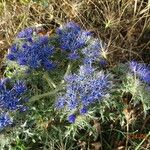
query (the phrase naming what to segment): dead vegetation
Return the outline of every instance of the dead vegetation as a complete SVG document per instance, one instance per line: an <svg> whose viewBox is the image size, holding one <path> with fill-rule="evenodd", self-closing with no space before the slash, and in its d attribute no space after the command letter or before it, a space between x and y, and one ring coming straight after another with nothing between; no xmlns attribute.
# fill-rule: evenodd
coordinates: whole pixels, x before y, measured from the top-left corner
<svg viewBox="0 0 150 150"><path fill-rule="evenodd" d="M95 34L95 36L101 38L107 45L107 51L110 56L112 63L117 57L117 61L123 61L133 56L139 59L143 59L141 53L145 56L144 54L148 52L149 45L150 21L150 0L118 0L120 1L112 0L58 0L60 1L52 0L34 2L31 0L16 0L10 1L6 0L2 0L0 4L1 11L0 26L1 38L0 36L1 44L1 50L6 50L12 42L14 37L18 31L27 26L36 26L41 25L45 26L48 31L68 21L72 20L78 23L86 29L93 31Z"/></svg>

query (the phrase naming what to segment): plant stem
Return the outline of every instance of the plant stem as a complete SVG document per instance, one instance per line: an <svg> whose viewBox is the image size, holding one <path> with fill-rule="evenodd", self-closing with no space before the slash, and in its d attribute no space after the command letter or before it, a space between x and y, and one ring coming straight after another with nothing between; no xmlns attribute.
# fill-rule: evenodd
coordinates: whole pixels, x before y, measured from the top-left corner
<svg viewBox="0 0 150 150"><path fill-rule="evenodd" d="M56 89L56 85L53 81L49 76L48 72L45 72L43 76L43 78L45 78L49 85L51 87Z"/></svg>
<svg viewBox="0 0 150 150"><path fill-rule="evenodd" d="M31 96L30 102L33 102L38 100L44 97L50 96L55 94L59 91L63 89L64 78L63 80L62 80L58 88L57 87L51 78L49 77L48 72L45 72L43 76L47 81L49 85L49 86L55 88L55 90L42 94L33 96L32 98ZM72 65L73 64L69 63L65 74L64 77L68 75L70 73Z"/></svg>
<svg viewBox="0 0 150 150"><path fill-rule="evenodd" d="M141 145L142 145L149 136L150 134L150 132L148 132L148 134L146 136L141 142L135 149L136 150L140 150Z"/></svg>
<svg viewBox="0 0 150 150"><path fill-rule="evenodd" d="M42 94L38 95L36 95L30 98L32 99L28 100L31 102L34 102L44 97L50 96L55 94L59 91L63 89L63 86L59 86L61 87L55 89L55 90Z"/></svg>
<svg viewBox="0 0 150 150"><path fill-rule="evenodd" d="M129 123L127 119L127 131L126 144L126 150L128 150L128 146L129 138Z"/></svg>
<svg viewBox="0 0 150 150"><path fill-rule="evenodd" d="M70 72L72 67L72 63L69 63L66 71L64 77L65 78ZM61 81L61 84L64 83L64 79Z"/></svg>

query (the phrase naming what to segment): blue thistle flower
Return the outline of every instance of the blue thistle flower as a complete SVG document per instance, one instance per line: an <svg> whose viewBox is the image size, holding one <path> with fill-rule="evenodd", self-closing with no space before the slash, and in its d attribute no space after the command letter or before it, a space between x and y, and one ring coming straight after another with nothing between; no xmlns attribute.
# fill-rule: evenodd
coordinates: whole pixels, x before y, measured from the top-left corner
<svg viewBox="0 0 150 150"><path fill-rule="evenodd" d="M106 58L105 60L104 58L100 60L99 63L102 68L104 68L108 65L108 61L107 63Z"/></svg>
<svg viewBox="0 0 150 150"><path fill-rule="evenodd" d="M15 54L11 54L11 53L7 55L7 59L11 60L12 61L13 61L17 58L13 55Z"/></svg>
<svg viewBox="0 0 150 150"><path fill-rule="evenodd" d="M66 108L68 112L69 111L76 111L80 110L81 115L82 114L87 113L87 108L91 106L93 104L101 100L106 96L109 90L112 86L111 81L109 81L109 75L106 75L102 72L96 72L94 68L90 65L87 65L87 64L80 67L79 72L78 74L73 74L69 75L65 78L66 84L67 82L66 89L66 93L60 97L56 103L59 104L57 108ZM79 109L82 108L81 110Z"/></svg>
<svg viewBox="0 0 150 150"><path fill-rule="evenodd" d="M103 53L103 50L105 46L100 40L96 39L93 38L93 40L92 38L88 46L82 49L82 53L84 56L84 61L85 63L89 62L93 62L92 63L96 61L99 61L101 63L102 60L104 60L102 53Z"/></svg>
<svg viewBox="0 0 150 150"><path fill-rule="evenodd" d="M56 108L62 109L63 108L64 108L66 102L65 101L64 97L60 97L57 99L56 106L55 104Z"/></svg>
<svg viewBox="0 0 150 150"><path fill-rule="evenodd" d="M1 79L0 82L0 109L3 114L3 115L0 116L0 128L5 127L8 123L8 125L12 123L12 119L10 119L9 114L9 112L14 112L18 110L21 111L25 111L27 110L27 106L24 105L24 104L27 100L24 95L27 90L27 88L23 82L19 81L16 83L12 84L10 80L8 79Z"/></svg>
<svg viewBox="0 0 150 150"><path fill-rule="evenodd" d="M35 30L34 28L25 28L25 29L19 32L16 37L19 38L26 40L30 42L32 42L32 38Z"/></svg>
<svg viewBox="0 0 150 150"><path fill-rule="evenodd" d="M68 56L69 59L71 60L75 60L80 58L79 54L75 53L70 53Z"/></svg>
<svg viewBox="0 0 150 150"><path fill-rule="evenodd" d="M135 61L133 61L129 63L129 67L133 73L134 73L143 81L148 84L150 84L150 67L147 65L143 63L138 63Z"/></svg>
<svg viewBox="0 0 150 150"><path fill-rule="evenodd" d="M47 70L51 70L56 67L56 63L55 65L52 61L48 60L45 60L43 63L44 69Z"/></svg>
<svg viewBox="0 0 150 150"><path fill-rule="evenodd" d="M82 107L84 108L80 109L80 114L84 115L85 114L87 113L87 108L86 107Z"/></svg>
<svg viewBox="0 0 150 150"><path fill-rule="evenodd" d="M23 93L27 90L27 86L26 88L25 84L23 84L23 83L19 81L18 83L14 84L14 87L13 87L16 92L17 94L18 92L18 95Z"/></svg>
<svg viewBox="0 0 150 150"><path fill-rule="evenodd" d="M91 33L81 29L78 25L72 22L69 22L69 23L61 27L59 27L56 31L57 36L58 34L59 44L60 42L60 47L62 50L70 53L69 55L69 59L73 59L74 60L79 58L79 49L80 49L86 46L87 43L91 36Z"/></svg>
<svg viewBox="0 0 150 150"><path fill-rule="evenodd" d="M82 76L86 76L92 74L93 74L96 69L91 66L93 64L89 63L91 64L85 64L82 66L80 66L79 74Z"/></svg>
<svg viewBox="0 0 150 150"><path fill-rule="evenodd" d="M77 117L73 114L69 116L68 115L68 120L70 123L74 123L76 118Z"/></svg>
<svg viewBox="0 0 150 150"><path fill-rule="evenodd" d="M20 65L28 66L29 68L34 69L38 69L43 68L46 70L50 70L54 68L55 66L55 65L50 59L52 56L54 52L54 47L49 44L49 40L48 36L37 36L36 38L32 37L33 31L34 30L29 29L25 29L25 31L22 31L17 37L21 38L25 38L29 37L32 38L32 43L28 41L24 40L22 42L13 44L7 57L10 60L15 61Z"/></svg>
<svg viewBox="0 0 150 150"><path fill-rule="evenodd" d="M9 80L8 79L5 83L3 80L0 80L0 85L2 85L2 87L0 91L0 108L3 110L18 110L24 107L22 103L23 101L24 100L20 97L26 92L27 89L25 85L23 84L25 83L20 82L20 81L12 86L9 85L11 83L8 83ZM9 86L8 88L8 84Z"/></svg>
<svg viewBox="0 0 150 150"><path fill-rule="evenodd" d="M74 92L71 88L71 90L69 89L66 94L66 95L68 98L68 100L66 100L67 106L69 110L75 109L78 105L78 101L76 93L71 93Z"/></svg>
<svg viewBox="0 0 150 150"><path fill-rule="evenodd" d="M8 114L6 113L2 113L4 114L0 114L0 130L1 130L7 126L8 126L12 124L12 120Z"/></svg>

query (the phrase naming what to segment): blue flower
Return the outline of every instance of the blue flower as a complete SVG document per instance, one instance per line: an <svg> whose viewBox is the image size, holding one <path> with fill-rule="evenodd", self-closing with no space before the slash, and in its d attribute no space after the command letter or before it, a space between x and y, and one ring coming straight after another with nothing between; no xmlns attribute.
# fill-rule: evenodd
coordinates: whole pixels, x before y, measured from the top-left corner
<svg viewBox="0 0 150 150"><path fill-rule="evenodd" d="M17 44L13 44L10 49L11 52L17 52L18 49Z"/></svg>
<svg viewBox="0 0 150 150"><path fill-rule="evenodd" d="M43 65L45 70L51 70L55 68L56 67L56 63L55 65L52 61L49 60L45 60L43 63Z"/></svg>
<svg viewBox="0 0 150 150"><path fill-rule="evenodd" d="M69 23L65 25L60 27L56 30L56 34L58 35L58 39L60 44L60 47L62 50L70 53L69 55L69 59L78 59L79 57L79 55L78 54L80 49L85 47L91 36L91 33L81 29L78 25L72 22L69 22Z"/></svg>
<svg viewBox="0 0 150 150"><path fill-rule="evenodd" d="M94 68L90 65L84 64L86 65L80 66L79 73L77 74L71 74L66 77L65 76L66 86L66 90L65 94L60 97L56 103L59 103L59 107L56 108L59 108L61 103L61 109L64 108L68 110L66 111L76 111L80 110L80 114L84 114L87 113L88 107L89 107L93 104L101 100L108 94L110 89L111 89L112 85L111 81L109 81L109 75L106 74L106 75L102 72L96 72L96 69Z"/></svg>
<svg viewBox="0 0 150 150"><path fill-rule="evenodd" d="M68 121L71 123L75 123L76 116L73 114L69 116L68 117Z"/></svg>
<svg viewBox="0 0 150 150"><path fill-rule="evenodd" d="M75 53L70 53L68 57L70 60L75 60L80 58L79 54Z"/></svg>
<svg viewBox="0 0 150 150"><path fill-rule="evenodd" d="M7 111L11 110L12 111L21 109L25 106L22 104L23 100L21 97L26 91L27 90L26 86L22 83L20 81L15 84L12 86L10 86L9 84L12 84L8 81L10 80L8 80L4 82L1 78L0 83L1 86L2 84L2 87L0 91L0 108L3 110L7 110ZM9 85L9 86L8 88L8 84Z"/></svg>
<svg viewBox="0 0 150 150"><path fill-rule="evenodd" d="M80 76L86 76L91 74L94 73L95 69L95 68L92 67L91 64L85 64L82 66L80 66L80 68L79 72Z"/></svg>
<svg viewBox="0 0 150 150"><path fill-rule="evenodd" d="M83 115L87 113L87 108L86 107L82 107L84 108L80 109L80 114L84 114Z"/></svg>
<svg viewBox="0 0 150 150"><path fill-rule="evenodd" d="M24 93L27 89L27 88L24 83L23 83L19 81L18 83L14 84L14 87L13 87L16 92L16 93L20 94Z"/></svg>
<svg viewBox="0 0 150 150"><path fill-rule="evenodd" d="M99 63L102 68L104 68L108 65L108 61L107 63L106 58L105 60L104 58L100 60Z"/></svg>
<svg viewBox="0 0 150 150"><path fill-rule="evenodd" d="M57 100L56 105L55 103L56 108L57 108L61 109L64 108L66 102L65 101L64 97L59 97Z"/></svg>
<svg viewBox="0 0 150 150"><path fill-rule="evenodd" d="M74 92L73 90L69 90L68 90L66 94L66 95L68 99L66 101L68 109L73 110L71 109L75 109L78 105L78 102L76 93L71 93ZM69 92L71 91L72 91L73 92Z"/></svg>
<svg viewBox="0 0 150 150"><path fill-rule="evenodd" d="M0 114L0 130L1 130L7 126L11 125L12 124L12 120L8 114L4 113L2 114Z"/></svg>
<svg viewBox="0 0 150 150"><path fill-rule="evenodd" d="M90 61L92 62L97 60L101 60L101 58L103 58L102 54L102 50L104 46L103 47L102 41L100 41L97 39L93 39L95 38L91 39L91 41L89 45L83 49L82 50L82 54L84 55L85 61L85 62Z"/></svg>
<svg viewBox="0 0 150 150"><path fill-rule="evenodd" d="M7 79L1 79L0 82L0 113L1 111L0 120L0 128L2 128L10 124L12 124L12 120L9 116L9 113L13 113L17 111L21 111L19 112L25 111L27 110L27 106L25 106L25 101L26 103L27 99L25 96L25 92L27 91L27 88L23 82L19 81L13 84L12 84L11 80Z"/></svg>
<svg viewBox="0 0 150 150"><path fill-rule="evenodd" d="M13 45L10 49L10 51L7 57L10 60L15 61L20 65L28 66L29 68L34 69L39 69L43 68L46 70L52 70L55 66L55 65L50 59L53 55L54 51L54 47L49 43L49 39L48 36L40 36L36 35L36 38L32 37L33 32L33 30L25 29L25 31L20 32L18 36L16 37L23 38L23 37L26 38L29 36L31 38L32 38L32 43L28 41L24 40L20 42L13 44Z"/></svg>
<svg viewBox="0 0 150 150"><path fill-rule="evenodd" d="M129 68L130 68L133 73L134 71L134 74L138 76L141 80L148 84L150 84L150 67L147 65L143 63L138 63L135 61L133 61L129 63Z"/></svg>
<svg viewBox="0 0 150 150"><path fill-rule="evenodd" d="M34 31L34 28L25 28L25 29L21 31L17 34L17 38L21 38L27 40L27 41L31 41Z"/></svg>
<svg viewBox="0 0 150 150"><path fill-rule="evenodd" d="M12 61L16 59L15 55L10 53L10 54L7 55L7 59L11 60Z"/></svg>

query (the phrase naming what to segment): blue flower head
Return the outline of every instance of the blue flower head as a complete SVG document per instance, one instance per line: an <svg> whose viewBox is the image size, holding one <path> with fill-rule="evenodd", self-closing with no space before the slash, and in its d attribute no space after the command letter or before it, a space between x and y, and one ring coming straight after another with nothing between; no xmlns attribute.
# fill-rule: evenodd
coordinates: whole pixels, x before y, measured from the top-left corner
<svg viewBox="0 0 150 150"><path fill-rule="evenodd" d="M91 33L81 29L78 25L72 22L69 22L69 23L60 27L56 30L56 35L57 33L60 45L60 48L64 51L69 52L69 59L74 59L72 60L80 58L79 54L79 50L85 47L87 43L91 36Z"/></svg>
<svg viewBox="0 0 150 150"><path fill-rule="evenodd" d="M138 63L135 61L133 61L129 63L129 67L133 73L137 75L141 80L148 84L150 84L150 67L147 65L143 63Z"/></svg>
<svg viewBox="0 0 150 150"><path fill-rule="evenodd" d="M82 53L84 56L84 61L85 63L92 62L92 63L96 61L99 61L101 64L102 59L103 61L104 59L102 55L102 51L103 53L102 49L104 49L104 45L101 43L103 42L97 39L92 38L89 45L82 49Z"/></svg>
<svg viewBox="0 0 150 150"><path fill-rule="evenodd" d="M26 84L23 84L23 83L19 81L18 83L14 84L14 87L13 87L16 92L16 93L20 94L24 93L27 89L28 88L24 85Z"/></svg>
<svg viewBox="0 0 150 150"><path fill-rule="evenodd" d="M60 105L56 105L57 108L63 108L70 112L74 111L75 112L80 110L79 114L86 114L88 110L88 106L89 107L93 104L101 100L108 94L109 90L112 86L112 84L110 80L109 79L109 75L106 75L102 72L96 72L96 69L94 68L90 65L84 64L86 65L81 66L78 74L71 74L66 77L65 80L67 84L66 87L66 93L60 97L56 103Z"/></svg>
<svg viewBox="0 0 150 150"><path fill-rule="evenodd" d="M32 42L32 38L35 30L34 28L25 28L25 29L19 32L16 37L22 39L26 40L30 42Z"/></svg>
<svg viewBox="0 0 150 150"><path fill-rule="evenodd" d="M56 108L62 109L63 107L64 109L65 104L65 100L64 97L60 97L57 99L56 106L55 104Z"/></svg>
<svg viewBox="0 0 150 150"><path fill-rule="evenodd" d="M108 64L107 60L103 58L99 61L99 65L103 68L107 68L106 67Z"/></svg>
<svg viewBox="0 0 150 150"><path fill-rule="evenodd" d="M86 114L87 112L87 108L86 107L82 107L84 108L80 109L80 114Z"/></svg>
<svg viewBox="0 0 150 150"><path fill-rule="evenodd" d="M2 114L1 112L0 117L0 130L1 130L7 126L11 125L13 123L11 118L10 118L8 114L4 113Z"/></svg>
<svg viewBox="0 0 150 150"><path fill-rule="evenodd" d="M20 65L28 66L29 68L34 69L39 69L43 68L46 70L50 70L54 68L55 66L56 65L52 62L51 58L53 55L54 51L54 47L49 43L49 39L48 36L40 36L36 34L34 36L34 30L29 28L22 31L17 35L18 40L16 40L16 44L15 42L10 49L9 53L7 56L8 59L14 61L15 61ZM29 37L30 39L30 40L28 39Z"/></svg>
<svg viewBox="0 0 150 150"><path fill-rule="evenodd" d="M0 112L2 113L0 117L0 128L5 127L8 123L8 125L11 124L12 120L9 116L9 112L13 113L14 112L18 110L21 111L25 111L27 107L24 104L26 100L25 96L24 95L27 90L27 89L24 83L20 81L14 84L11 83L10 80L5 79L1 79L0 82Z"/></svg>
<svg viewBox="0 0 150 150"><path fill-rule="evenodd" d="M12 86L8 85L11 84L9 80L8 79L5 83L1 78L0 83L0 85L2 85L0 92L0 108L4 110L18 110L22 108L23 107L24 107L22 103L23 101L24 100L20 97L26 92L27 89L23 82L19 81Z"/></svg>
<svg viewBox="0 0 150 150"><path fill-rule="evenodd" d="M69 116L68 115L68 120L70 123L74 123L76 118L77 117L73 114Z"/></svg>

